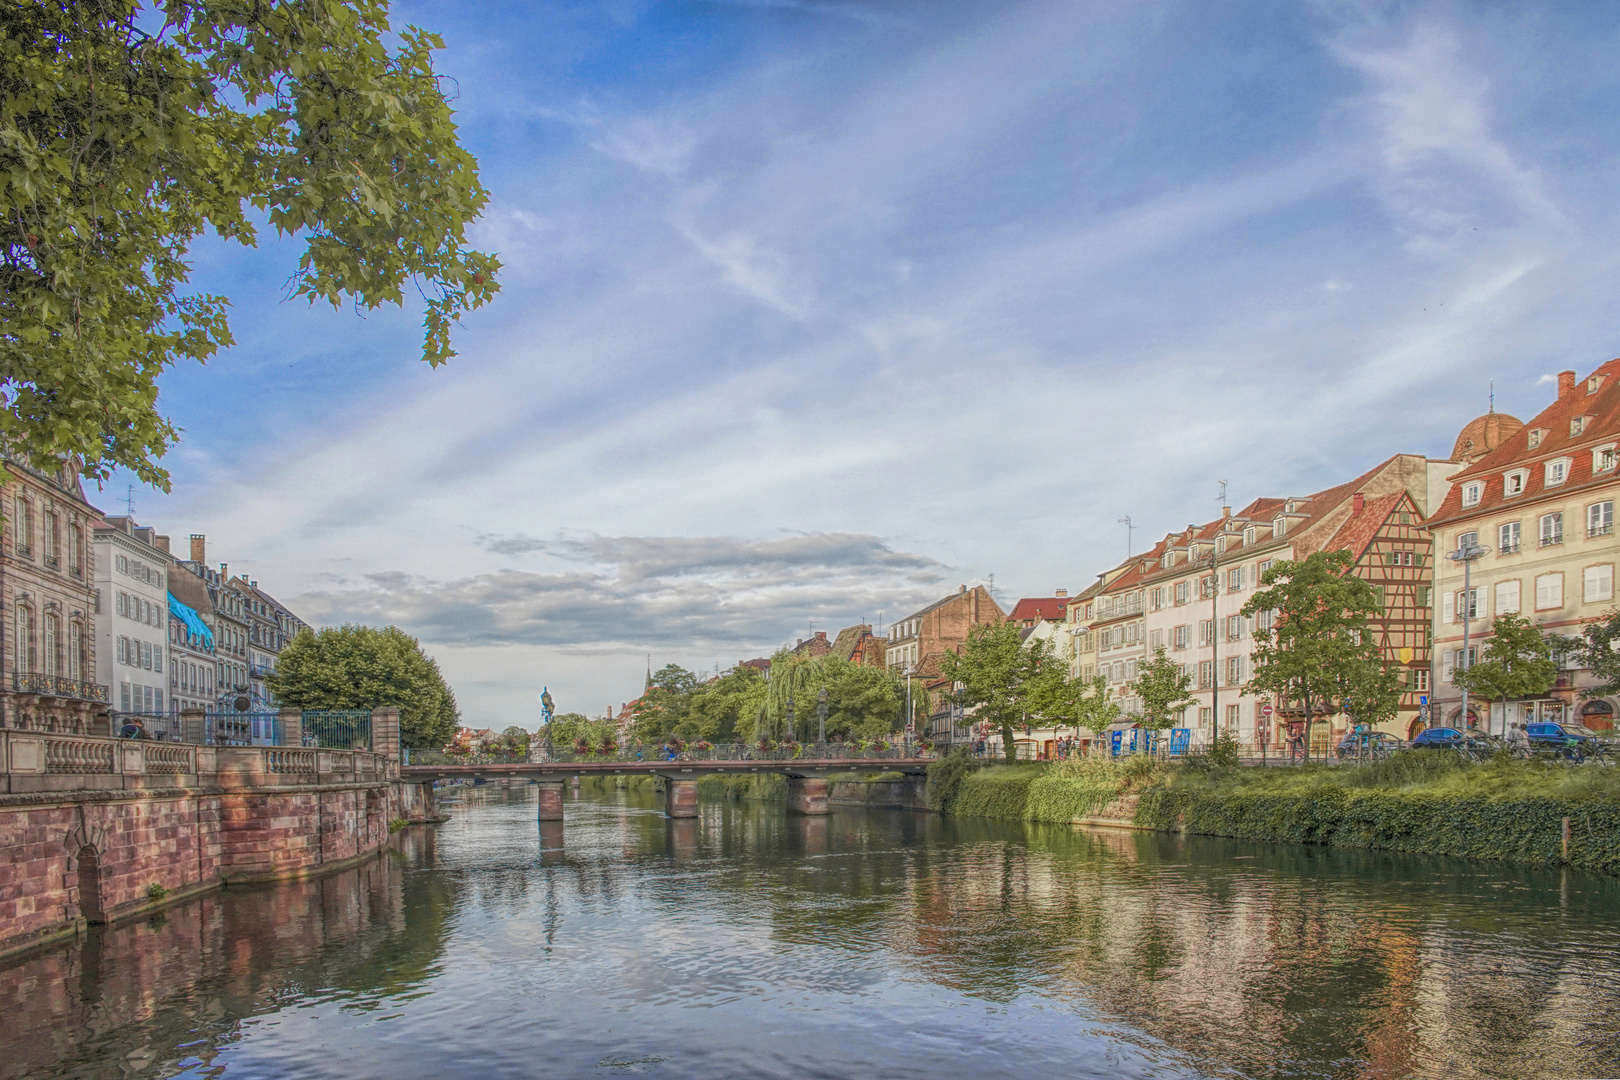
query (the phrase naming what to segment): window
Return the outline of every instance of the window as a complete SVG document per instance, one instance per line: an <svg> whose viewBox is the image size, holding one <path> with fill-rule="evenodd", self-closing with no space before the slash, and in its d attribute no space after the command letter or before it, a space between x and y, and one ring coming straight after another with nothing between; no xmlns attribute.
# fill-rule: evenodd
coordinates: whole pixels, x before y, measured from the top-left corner
<svg viewBox="0 0 1620 1080"><path fill-rule="evenodd" d="M116 601L115 605L117 614L122 617L127 616L128 608L128 596L124 593L120 591L116 593Z"/></svg>
<svg viewBox="0 0 1620 1080"><path fill-rule="evenodd" d="M1614 596L1612 563L1586 567L1583 572L1583 602L1590 603L1608 601L1612 600Z"/></svg>
<svg viewBox="0 0 1620 1080"><path fill-rule="evenodd" d="M1226 641L1236 641L1241 639L1243 632L1243 618L1239 615L1231 615L1226 618Z"/></svg>
<svg viewBox="0 0 1620 1080"><path fill-rule="evenodd" d="M44 517L43 555L45 564L53 569L60 567L60 516L54 512L47 512Z"/></svg>
<svg viewBox="0 0 1620 1080"><path fill-rule="evenodd" d="M1161 586L1153 589L1151 595L1152 609L1159 610L1166 606L1166 592L1165 588Z"/></svg>
<svg viewBox="0 0 1620 1080"><path fill-rule="evenodd" d="M83 558L82 531L79 525L74 524L69 527L68 534L68 566L70 574L82 577L84 572Z"/></svg>
<svg viewBox="0 0 1620 1080"><path fill-rule="evenodd" d="M1504 497L1512 497L1522 494L1528 481L1528 469L1517 469L1504 474Z"/></svg>
<svg viewBox="0 0 1620 1080"><path fill-rule="evenodd" d="M1462 488L1462 507L1472 507L1478 505L1481 500L1484 483L1475 481L1464 484Z"/></svg>
<svg viewBox="0 0 1620 1080"><path fill-rule="evenodd" d="M1428 608L1431 604L1431 586L1420 586L1416 588L1415 602L1417 607L1422 608Z"/></svg>
<svg viewBox="0 0 1620 1080"><path fill-rule="evenodd" d="M1505 554L1516 553L1520 551L1521 535L1521 526L1519 522L1504 523L1499 528L1499 553Z"/></svg>
<svg viewBox="0 0 1620 1080"><path fill-rule="evenodd" d="M1226 662L1226 685L1233 687L1241 686L1243 679L1243 657L1229 657Z"/></svg>
<svg viewBox="0 0 1620 1080"><path fill-rule="evenodd" d="M1210 598L1218 593L1219 585L1219 577L1213 574L1199 578L1200 588L1200 596L1205 599Z"/></svg>
<svg viewBox="0 0 1620 1080"><path fill-rule="evenodd" d="M1535 449L1539 447L1546 432L1545 429L1532 429L1528 434L1528 448Z"/></svg>
<svg viewBox="0 0 1620 1080"><path fill-rule="evenodd" d="M1616 445L1612 444L1598 448L1593 451L1593 473L1613 471L1620 460Z"/></svg>
<svg viewBox="0 0 1620 1080"><path fill-rule="evenodd" d="M1554 512L1541 516L1539 524L1540 528L1540 546L1544 547L1554 545L1561 544L1563 539L1563 524L1561 512Z"/></svg>
<svg viewBox="0 0 1620 1080"><path fill-rule="evenodd" d="M1240 706L1236 704L1231 704L1226 707L1226 727L1228 731L1234 732L1238 729L1241 719Z"/></svg>
<svg viewBox="0 0 1620 1080"><path fill-rule="evenodd" d="M1156 652L1160 649L1164 647L1164 632L1160 630L1153 630L1150 636L1150 651Z"/></svg>
<svg viewBox="0 0 1620 1080"><path fill-rule="evenodd" d="M1606 376L1602 375L1594 375L1589 378L1587 385L1587 394L1596 393L1601 386Z"/></svg>
<svg viewBox="0 0 1620 1080"><path fill-rule="evenodd" d="M1199 661L1198 670L1198 688L1202 690L1209 689L1213 686L1215 675L1215 662L1211 660Z"/></svg>
<svg viewBox="0 0 1620 1080"><path fill-rule="evenodd" d="M1546 462L1544 466L1544 485L1549 486L1555 486L1563 484L1567 480L1569 460L1562 458Z"/></svg>
<svg viewBox="0 0 1620 1080"><path fill-rule="evenodd" d="M1247 545L1255 543L1257 535L1256 527L1250 526L1244 529L1244 543Z"/></svg>
<svg viewBox="0 0 1620 1080"><path fill-rule="evenodd" d="M1244 578L1245 576L1245 571L1243 567L1238 567L1227 570L1227 587L1228 591L1241 591L1245 586Z"/></svg>
<svg viewBox="0 0 1620 1080"><path fill-rule="evenodd" d="M1589 418L1585 416L1571 418L1569 428L1570 438L1576 438L1581 436L1585 432Z"/></svg>
<svg viewBox="0 0 1620 1080"><path fill-rule="evenodd" d="M1183 650L1188 648L1190 627L1185 624L1173 628L1173 648L1177 650Z"/></svg>
<svg viewBox="0 0 1620 1080"><path fill-rule="evenodd" d="M1613 501L1609 500L1592 504L1587 508L1587 535L1590 537L1607 536L1613 533Z"/></svg>
<svg viewBox="0 0 1620 1080"><path fill-rule="evenodd" d="M1285 535L1286 531L1286 518L1279 516L1274 519L1273 528L1273 538L1279 538Z"/></svg>
<svg viewBox="0 0 1620 1080"><path fill-rule="evenodd" d="M1536 597L1536 606L1538 610L1556 609L1563 607L1563 574L1555 572L1539 576L1535 579Z"/></svg>
<svg viewBox="0 0 1620 1080"><path fill-rule="evenodd" d="M1478 534L1474 531L1459 534L1457 538L1457 543L1456 550L1460 551L1477 545L1478 541Z"/></svg>
<svg viewBox="0 0 1620 1080"><path fill-rule="evenodd" d="M1269 632L1273 626L1275 617L1275 613L1270 610L1264 610L1257 613L1256 618L1256 628L1261 631Z"/></svg>
<svg viewBox="0 0 1620 1080"><path fill-rule="evenodd" d="M1411 686L1413 690L1420 692L1426 692L1429 688L1429 678L1430 674L1428 670L1423 668L1411 669Z"/></svg>
<svg viewBox="0 0 1620 1080"><path fill-rule="evenodd" d="M1213 644L1215 635L1213 619L1200 620L1199 627L1199 643L1200 647L1208 646Z"/></svg>
<svg viewBox="0 0 1620 1080"><path fill-rule="evenodd" d="M1190 601L1190 582L1182 581L1175 584L1175 600L1176 604L1184 604Z"/></svg>
<svg viewBox="0 0 1620 1080"><path fill-rule="evenodd" d="M126 681L120 683L120 700L121 710L127 712L132 711L131 694L131 684Z"/></svg>
<svg viewBox="0 0 1620 1080"><path fill-rule="evenodd" d="M16 510L14 528L14 549L16 554L23 557L31 557L32 517L31 504L25 499L19 497L16 501Z"/></svg>
<svg viewBox="0 0 1620 1080"><path fill-rule="evenodd" d="M1460 590L1456 593L1456 609L1459 617L1465 616L1469 619L1476 619L1480 617L1480 598L1481 588L1475 587L1466 591Z"/></svg>
<svg viewBox="0 0 1620 1080"><path fill-rule="evenodd" d="M1495 587L1495 609L1498 615L1520 612L1520 584L1518 580L1498 582Z"/></svg>
<svg viewBox="0 0 1620 1080"><path fill-rule="evenodd" d="M1268 559L1258 563L1256 567L1256 584L1261 583L1265 574L1272 566L1275 560Z"/></svg>
<svg viewBox="0 0 1620 1080"><path fill-rule="evenodd" d="M43 619L43 653L45 674L49 676L59 676L63 667L62 646L59 617L55 613L47 612Z"/></svg>
<svg viewBox="0 0 1620 1080"><path fill-rule="evenodd" d="M32 610L25 605L19 605L16 609L16 628L15 655L16 671L23 673L35 672L37 657L33 637L34 628Z"/></svg>
<svg viewBox="0 0 1620 1080"><path fill-rule="evenodd" d="M82 623L76 621L70 622L68 648L69 678L76 681L84 680L89 667L85 640Z"/></svg>

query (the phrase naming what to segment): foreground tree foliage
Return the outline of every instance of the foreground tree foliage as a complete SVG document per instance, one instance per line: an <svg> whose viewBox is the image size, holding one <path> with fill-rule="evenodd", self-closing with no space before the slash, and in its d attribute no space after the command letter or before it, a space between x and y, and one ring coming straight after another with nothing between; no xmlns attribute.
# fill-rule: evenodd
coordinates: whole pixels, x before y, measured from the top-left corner
<svg viewBox="0 0 1620 1080"><path fill-rule="evenodd" d="M454 738L460 722L454 695L433 660L423 652L418 641L397 628L348 625L316 631L302 630L278 657L276 669L265 681L282 704L308 710L366 709L392 706L400 708L401 744L412 748L442 748Z"/></svg>
<svg viewBox="0 0 1620 1080"><path fill-rule="evenodd" d="M1330 716L1347 707L1353 720L1375 725L1396 715L1400 690L1395 673L1385 664L1369 621L1382 610L1372 585L1348 573L1353 560L1349 551L1316 552L1301 561L1280 560L1267 570L1261 580L1262 587L1241 609L1242 615L1256 619L1253 674L1248 685L1253 690L1278 694L1286 707L1304 710L1307 741L1315 718ZM1271 627L1260 626L1260 616L1271 613Z"/></svg>
<svg viewBox="0 0 1620 1080"><path fill-rule="evenodd" d="M1187 708L1193 704L1191 675L1179 664L1169 659L1163 647L1155 651L1154 657L1141 665L1134 687L1135 693L1142 703L1141 727L1147 730L1160 731L1176 726L1182 719Z"/></svg>
<svg viewBox="0 0 1620 1080"><path fill-rule="evenodd" d="M166 490L167 474L156 464L177 433L156 408L158 375L177 360L204 360L231 343L224 297L186 292L188 247L205 229L247 246L256 244L255 218L307 243L289 288L294 296L363 308L402 303L407 285L419 291L425 306L424 359L435 366L451 357L450 325L494 295L497 260L466 247L464 229L488 201L472 157L458 144L443 86L430 60L441 39L411 26L392 37L385 0L174 0L145 8L132 0L39 0L0 5L0 439L37 457L79 456L86 476L101 478L120 465Z"/></svg>
<svg viewBox="0 0 1620 1080"><path fill-rule="evenodd" d="M1015 725L1021 725L1033 714L1042 714L1060 696L1055 689L1065 678L1062 663L1053 658L1050 642L1041 639L1026 649L1018 627L1010 622L973 626L959 652L945 652L941 658L941 673L962 687L954 693L954 701L973 712L974 721L985 721L1002 733L1004 756L1009 763L1016 761Z"/></svg>
<svg viewBox="0 0 1620 1080"><path fill-rule="evenodd" d="M1501 703L1505 707L1507 701L1541 696L1555 683L1558 667L1553 658L1553 642L1542 635L1538 627L1520 614L1507 613L1496 616L1492 624L1490 637L1484 642L1482 658L1474 665L1455 672L1454 682L1474 695Z"/></svg>

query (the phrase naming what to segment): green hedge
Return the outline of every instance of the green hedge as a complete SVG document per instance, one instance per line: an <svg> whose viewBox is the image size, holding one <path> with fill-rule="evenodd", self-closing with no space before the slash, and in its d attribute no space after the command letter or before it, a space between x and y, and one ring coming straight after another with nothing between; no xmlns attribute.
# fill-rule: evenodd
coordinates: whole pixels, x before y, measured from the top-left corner
<svg viewBox="0 0 1620 1080"><path fill-rule="evenodd" d="M1493 777L1483 770L1471 777L1482 790L1470 792L1464 783L1451 782L1436 790L1366 787L1328 781L1309 786L1288 783L1289 790L1265 790L1282 784L1236 783L1228 787L1171 784L1148 789L1137 807L1135 823L1151 828L1265 841L1305 843L1473 858L1552 864L1562 860L1562 819L1571 819L1569 864L1620 873L1620 798L1510 793L1488 790Z"/></svg>
<svg viewBox="0 0 1620 1080"><path fill-rule="evenodd" d="M1080 777L1050 772L1030 780L1023 816L1025 820L1055 823L1070 822L1078 818L1091 816L1118 796L1122 787L1117 779Z"/></svg>
<svg viewBox="0 0 1620 1080"><path fill-rule="evenodd" d="M976 770L962 779L953 797L943 809L955 816L999 818L1011 820L1023 820L1030 786L1046 770L1041 766L994 766Z"/></svg>

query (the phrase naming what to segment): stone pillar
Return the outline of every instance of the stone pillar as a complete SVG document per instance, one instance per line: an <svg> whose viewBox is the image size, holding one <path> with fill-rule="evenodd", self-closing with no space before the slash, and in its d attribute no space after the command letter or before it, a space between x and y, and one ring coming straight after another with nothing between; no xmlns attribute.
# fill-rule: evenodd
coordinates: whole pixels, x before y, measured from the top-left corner
<svg viewBox="0 0 1620 1080"><path fill-rule="evenodd" d="M538 820L543 822L548 821L562 821L564 817L563 784L561 780L541 779L537 782Z"/></svg>
<svg viewBox="0 0 1620 1080"><path fill-rule="evenodd" d="M693 779L674 779L666 778L666 815L671 818L694 818L698 816L697 781Z"/></svg>
<svg viewBox="0 0 1620 1080"><path fill-rule="evenodd" d="M790 813L806 815L825 815L829 813L827 796L828 782L824 777L796 777L788 776L787 781L787 804Z"/></svg>
<svg viewBox="0 0 1620 1080"><path fill-rule="evenodd" d="M302 710L295 708L284 707L279 710L279 718L281 730L281 736L280 745L287 747L302 747L302 727L301 722Z"/></svg>
<svg viewBox="0 0 1620 1080"><path fill-rule="evenodd" d="M194 744L205 744L207 735L206 726L206 712L201 709L182 709L181 714L181 737L184 742Z"/></svg>
<svg viewBox="0 0 1620 1080"><path fill-rule="evenodd" d="M398 707L384 707L372 709L371 728L371 743L370 748L372 752L397 761L400 756L400 721Z"/></svg>
<svg viewBox="0 0 1620 1080"><path fill-rule="evenodd" d="M542 866L561 865L564 861L564 824L560 821L549 821L543 820L538 823L540 860Z"/></svg>
<svg viewBox="0 0 1620 1080"><path fill-rule="evenodd" d="M429 781L418 785L420 793L420 816L425 821L432 821L438 816L435 803L434 792L434 781Z"/></svg>

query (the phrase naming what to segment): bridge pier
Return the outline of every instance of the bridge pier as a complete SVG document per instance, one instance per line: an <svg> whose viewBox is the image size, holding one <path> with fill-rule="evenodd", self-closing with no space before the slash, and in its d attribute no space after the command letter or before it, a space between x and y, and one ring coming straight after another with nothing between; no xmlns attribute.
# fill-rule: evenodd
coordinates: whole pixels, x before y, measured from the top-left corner
<svg viewBox="0 0 1620 1080"><path fill-rule="evenodd" d="M540 856L540 862L542 866L558 865L564 862L564 826L560 820L542 820L538 823Z"/></svg>
<svg viewBox="0 0 1620 1080"><path fill-rule="evenodd" d="M537 820L541 822L555 821L560 822L564 819L563 780L542 779L537 780L537 799L538 807Z"/></svg>
<svg viewBox="0 0 1620 1080"><path fill-rule="evenodd" d="M671 819L688 818L696 818L698 814L697 783L696 779L674 779L666 777L666 814Z"/></svg>
<svg viewBox="0 0 1620 1080"><path fill-rule="evenodd" d="M787 776L786 781L787 807L790 813L819 816L828 814L828 781L821 777L803 777Z"/></svg>

